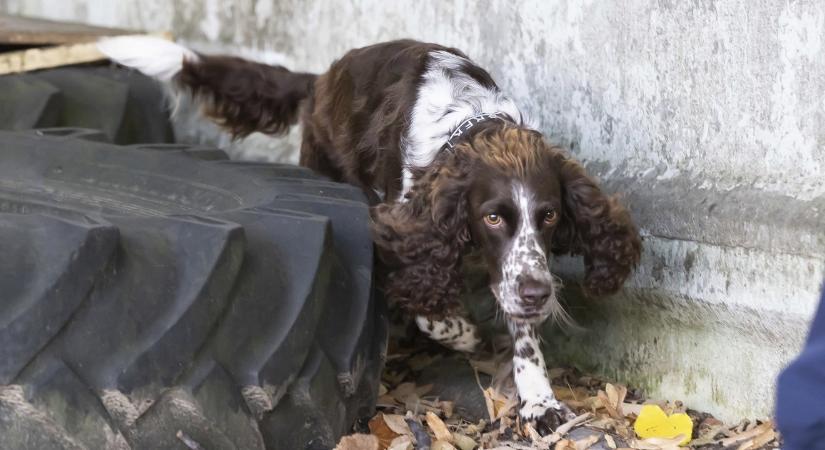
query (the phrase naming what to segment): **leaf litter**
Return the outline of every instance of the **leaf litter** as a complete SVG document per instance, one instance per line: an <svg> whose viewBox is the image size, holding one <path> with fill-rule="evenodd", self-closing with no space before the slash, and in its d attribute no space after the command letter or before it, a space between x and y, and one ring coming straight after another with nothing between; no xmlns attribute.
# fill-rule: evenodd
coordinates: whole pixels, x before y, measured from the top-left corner
<svg viewBox="0 0 825 450"><path fill-rule="evenodd" d="M506 352L465 359L475 373L475 382L486 407L486 417L476 421L464 418L456 409L453 401L432 395L433 385L416 383L422 370L439 365L445 357L445 351L428 343L414 342L405 347L393 340L379 390L377 412L366 425L355 429L354 433L341 439L335 450L471 450L475 449L516 450L538 449L543 450L674 450L688 448L700 450L764 450L781 448L781 438L771 420L743 421L734 425L725 424L708 414L689 409L679 401L662 401L644 398L640 391L590 375L584 374L573 368L551 368L548 372L555 396L579 415L550 434L542 437L529 423L522 423L517 415L518 397L513 381L510 357ZM679 446L687 437L683 435L640 438L634 430L634 426L645 405L656 405L669 417L686 414L692 422L692 433L686 446ZM483 382L479 374L486 374L489 383Z"/></svg>

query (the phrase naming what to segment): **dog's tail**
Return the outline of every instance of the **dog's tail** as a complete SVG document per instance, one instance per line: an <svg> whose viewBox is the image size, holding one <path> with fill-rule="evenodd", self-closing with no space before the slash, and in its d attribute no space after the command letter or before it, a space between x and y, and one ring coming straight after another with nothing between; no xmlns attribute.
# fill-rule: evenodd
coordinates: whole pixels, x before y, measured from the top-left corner
<svg viewBox="0 0 825 450"><path fill-rule="evenodd" d="M125 66L131 67L160 80L172 82L177 88L188 90L202 106L204 114L227 130L235 137L242 137L254 132L281 134L297 122L302 101L311 95L317 75L292 72L281 66L273 66L235 57L202 55L180 45L161 38L146 36L121 36L98 41L99 50L112 60Z"/></svg>

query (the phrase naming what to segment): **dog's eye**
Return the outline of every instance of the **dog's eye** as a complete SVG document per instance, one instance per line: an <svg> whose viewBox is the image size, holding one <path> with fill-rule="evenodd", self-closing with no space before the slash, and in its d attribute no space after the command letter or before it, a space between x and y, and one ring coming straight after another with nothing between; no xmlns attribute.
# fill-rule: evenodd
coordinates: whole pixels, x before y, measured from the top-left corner
<svg viewBox="0 0 825 450"><path fill-rule="evenodd" d="M551 210L546 212L543 219L544 223L549 225L554 224L557 220L558 218L558 214L555 210Z"/></svg>
<svg viewBox="0 0 825 450"><path fill-rule="evenodd" d="M491 227L497 227L502 224L502 219L500 215L496 214L488 214L483 217L483 218L486 224Z"/></svg>

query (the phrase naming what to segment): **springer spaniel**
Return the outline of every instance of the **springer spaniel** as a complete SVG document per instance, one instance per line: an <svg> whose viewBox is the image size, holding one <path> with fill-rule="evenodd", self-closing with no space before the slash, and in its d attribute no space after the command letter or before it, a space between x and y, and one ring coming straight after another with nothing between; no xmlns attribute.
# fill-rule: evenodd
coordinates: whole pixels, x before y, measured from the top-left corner
<svg viewBox="0 0 825 450"><path fill-rule="evenodd" d="M145 37L119 37L101 42L99 48L114 60L189 90L203 105L206 114L237 137L254 132L281 133L300 119L304 127L300 163L336 180L360 187L375 205L372 210L374 238L379 257L389 269L384 288L387 296L416 317L417 326L432 339L462 352L472 352L479 342L475 326L467 320L459 305L461 257L472 248L480 250L486 260L491 289L507 321L514 343L514 377L521 401L519 415L545 432L571 417L571 411L553 396L535 328L550 316L565 317L557 298L558 285L548 262L549 253L583 254L586 268L584 291L596 296L617 291L640 259L640 235L625 208L602 192L581 165L531 127L513 101L501 92L488 73L456 49L408 40L387 42L349 51L322 75L299 73L234 57L201 55L171 42Z"/></svg>

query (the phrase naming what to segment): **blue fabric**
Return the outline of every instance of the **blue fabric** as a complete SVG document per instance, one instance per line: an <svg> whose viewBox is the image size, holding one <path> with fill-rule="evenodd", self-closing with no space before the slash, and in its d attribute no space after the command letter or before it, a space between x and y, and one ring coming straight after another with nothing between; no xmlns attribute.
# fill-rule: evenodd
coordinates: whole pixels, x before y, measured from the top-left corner
<svg viewBox="0 0 825 450"><path fill-rule="evenodd" d="M784 439L783 450L825 450L825 290L812 325L806 344L802 352L780 375L778 381L776 414L777 424Z"/></svg>

